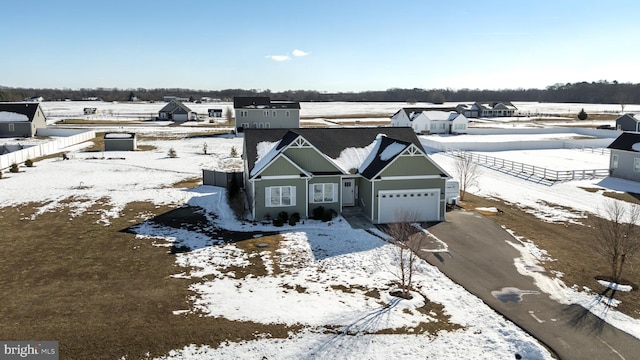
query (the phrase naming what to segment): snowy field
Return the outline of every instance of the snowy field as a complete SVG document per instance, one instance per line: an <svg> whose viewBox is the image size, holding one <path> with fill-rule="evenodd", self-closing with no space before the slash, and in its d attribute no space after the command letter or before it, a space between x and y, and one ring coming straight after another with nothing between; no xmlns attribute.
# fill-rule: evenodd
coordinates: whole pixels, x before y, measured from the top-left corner
<svg viewBox="0 0 640 360"><path fill-rule="evenodd" d="M478 154L531 165L554 170L583 169L609 169L609 152L604 149L583 150L575 149L541 149L539 150L527 150L488 152L473 151Z"/></svg>
<svg viewBox="0 0 640 360"><path fill-rule="evenodd" d="M159 246L169 246L174 243L191 245L199 249L177 255L176 262L182 269L173 276L200 279L192 288L195 295L189 308L175 310L176 316L218 316L232 320L304 325L305 330L286 339L272 339L266 336L247 342L229 342L218 348L193 345L172 351L165 359L346 358L386 359L393 358L415 358L416 353L439 359L447 358L488 359L511 358L518 352L525 359L550 359L551 355L534 340L425 262L420 262L415 281L419 291L411 301L389 297L386 285L392 280L388 270L394 260L393 248L367 232L351 229L339 218L331 225L309 221L303 226L284 228L282 247L277 257L261 253L268 277L236 279L231 269L246 262L249 255L233 244L204 245L219 242L200 233L141 224L137 231L141 241L153 241ZM229 156L232 147L242 152L242 139L230 137L188 138L189 134L201 128L141 126L126 129L155 140L139 140L137 145L152 145L156 149L149 151L97 153L81 152L83 145L70 149L71 160L45 159L17 174L4 173L1 180L0 207L36 202L43 204L30 220L38 221L38 214L58 209L69 201L75 217L99 201L102 214L100 224L108 225L129 202L142 201L163 204L199 206L218 216L214 221L220 227L232 230L270 231L283 229L260 225L244 225L233 218L221 188L205 186L190 190L170 187L179 181L201 176L201 169L225 169L241 167L241 159ZM477 195L503 199L530 211L544 221L581 223L585 212L597 213L604 200L603 191L638 191L638 183L607 178L598 180L559 183L553 186L539 185L484 168L477 184L471 191ZM596 294L528 270L544 257L544 250L514 237L513 245L521 251L522 257L514 260L520 271L537 278L540 288L562 303L580 303L614 325L640 339L640 322L612 309L606 312L593 304ZM442 305L451 322L460 325L461 329L436 334L384 335L370 332L400 328L416 328L418 323L438 321L433 315L419 312L425 298ZM551 167L574 167L576 161L586 155L576 150L563 150L556 153L492 152L492 156L510 158L545 158ZM339 104L319 103L310 108L320 117L338 114ZM453 158L435 152L431 158L455 176ZM272 273L275 260L289 265L289 270L276 275ZM370 106L395 112L402 103ZM366 104L357 104L342 113L365 112ZM57 103L60 114L75 112L65 103ZM379 299L368 296L361 289L378 289ZM351 293L339 290L340 286L357 287ZM593 161L602 162L604 156L589 154ZM176 150L177 158L167 157L170 147ZM337 333L325 333L326 328L339 329ZM291 291L297 286L304 287L304 292ZM600 189L594 192L584 191L583 187ZM206 142L208 155L201 150Z"/></svg>
<svg viewBox="0 0 640 360"><path fill-rule="evenodd" d="M51 123L65 118L70 118L94 120L144 120L156 117L160 109L165 106L166 102L142 103L85 101L46 101L41 103L42 108ZM454 107L460 103L452 102L435 105L430 103L382 102L301 102L300 116L304 118L340 118L340 116L354 116L366 118L376 113L374 119L380 120L379 116L390 117L400 109L404 107ZM622 110L620 104L589 104L567 103L512 102L523 116L503 119L496 118L489 122L499 122L519 120L524 121L530 121L525 116L531 114L546 114L552 118L558 115L576 114L582 109L591 114L619 114ZM223 115L227 108L233 110L233 102L216 102L212 103L184 103L191 109L201 115L206 115L208 109L213 108L223 109ZM640 112L640 105L625 105L625 112ZM98 113L94 115L84 115L83 109L87 107L93 107L97 108Z"/></svg>

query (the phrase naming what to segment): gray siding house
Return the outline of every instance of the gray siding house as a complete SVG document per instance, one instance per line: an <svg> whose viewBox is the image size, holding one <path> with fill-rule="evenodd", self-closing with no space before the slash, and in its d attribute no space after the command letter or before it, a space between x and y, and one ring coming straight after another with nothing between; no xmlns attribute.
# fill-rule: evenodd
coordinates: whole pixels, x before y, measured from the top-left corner
<svg viewBox="0 0 640 360"><path fill-rule="evenodd" d="M136 141L136 137L135 133L105 133L104 138L104 151L135 151L137 147Z"/></svg>
<svg viewBox="0 0 640 360"><path fill-rule="evenodd" d="M44 113L41 108L39 103L35 102L24 102L20 103L0 103L0 137L32 137L36 135L37 128L46 128L46 119Z"/></svg>
<svg viewBox="0 0 640 360"><path fill-rule="evenodd" d="M624 132L607 147L611 150L610 159L610 176L635 181L640 181L640 133Z"/></svg>
<svg viewBox="0 0 640 360"><path fill-rule="evenodd" d="M512 117L518 109L510 102L505 101L503 102L477 102L473 104L461 104L456 107L456 111L468 118L489 117Z"/></svg>
<svg viewBox="0 0 640 360"><path fill-rule="evenodd" d="M631 132L640 132L640 117L636 114L632 114L628 113L630 114L625 114L617 118L615 122L616 124L616 130L619 130Z"/></svg>
<svg viewBox="0 0 640 360"><path fill-rule="evenodd" d="M196 120L198 115L180 101L175 99L173 99L159 111L158 118L160 120L183 121Z"/></svg>
<svg viewBox="0 0 640 360"><path fill-rule="evenodd" d="M407 220L418 221L444 221L446 209L445 192L446 182L451 176L431 160L424 151L412 128L381 128L308 128L286 129L245 129L243 150L245 189L249 201L252 219L261 220L269 216L274 217L282 211L292 214L297 212L302 218L309 217L318 206L331 210L339 214L346 208L359 208L368 219L376 224Z"/></svg>
<svg viewBox="0 0 640 360"><path fill-rule="evenodd" d="M274 101L267 97L234 97L235 127L236 133L252 128L300 128L300 106L299 102L283 101Z"/></svg>

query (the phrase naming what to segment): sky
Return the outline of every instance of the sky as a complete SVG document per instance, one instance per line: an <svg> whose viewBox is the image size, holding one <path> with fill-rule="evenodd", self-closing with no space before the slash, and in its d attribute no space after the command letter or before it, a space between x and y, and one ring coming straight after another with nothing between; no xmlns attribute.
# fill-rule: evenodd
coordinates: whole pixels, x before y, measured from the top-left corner
<svg viewBox="0 0 640 360"><path fill-rule="evenodd" d="M215 90L236 88L278 91L293 90L315 90L323 92L347 92L396 88L463 89L543 88L558 83L601 80L640 83L640 73L636 68L640 47L640 23L637 19L640 3L634 0L477 1L463 0L441 1L411 0L242 1L220 0L153 1L133 0L91 1L81 0L3 0L1 25L0 86L46 88L180 88Z"/></svg>

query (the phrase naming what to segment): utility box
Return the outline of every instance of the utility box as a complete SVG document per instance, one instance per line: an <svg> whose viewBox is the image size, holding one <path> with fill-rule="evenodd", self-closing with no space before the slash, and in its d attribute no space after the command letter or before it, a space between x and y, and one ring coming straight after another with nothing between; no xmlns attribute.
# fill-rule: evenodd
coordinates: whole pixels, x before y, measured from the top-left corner
<svg viewBox="0 0 640 360"><path fill-rule="evenodd" d="M445 199L447 204L450 205L455 205L459 202L460 198L460 185L458 181L456 180L449 180L446 182L445 191Z"/></svg>

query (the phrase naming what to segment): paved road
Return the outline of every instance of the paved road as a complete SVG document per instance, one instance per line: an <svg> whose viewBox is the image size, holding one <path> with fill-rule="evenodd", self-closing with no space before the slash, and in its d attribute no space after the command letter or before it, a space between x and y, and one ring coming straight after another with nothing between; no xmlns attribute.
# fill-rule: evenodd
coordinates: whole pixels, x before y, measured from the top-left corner
<svg viewBox="0 0 640 360"><path fill-rule="evenodd" d="M532 278L519 274L514 265L514 259L520 256L519 252L505 241L516 242L511 235L490 219L473 212L461 211L447 213L447 221L428 228L430 232L448 244L449 253L420 253L424 259L437 267L453 280L467 289L497 311L527 331L548 347L561 359L624 359L628 360L640 358L640 341L624 332L608 324L578 305L564 305L552 300L535 286ZM507 286L525 291L521 302L499 300L491 291L500 291ZM505 299L517 299L517 295L506 293Z"/></svg>

